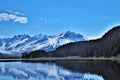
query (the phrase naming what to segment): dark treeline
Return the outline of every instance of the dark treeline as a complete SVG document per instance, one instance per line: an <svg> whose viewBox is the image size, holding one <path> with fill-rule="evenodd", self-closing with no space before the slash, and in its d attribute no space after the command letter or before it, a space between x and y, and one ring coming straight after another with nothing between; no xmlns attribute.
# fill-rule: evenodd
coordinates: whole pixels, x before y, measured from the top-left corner
<svg viewBox="0 0 120 80"><path fill-rule="evenodd" d="M22 57L25 58L41 57L62 57L73 56L88 57L98 57L102 56L107 57L118 56L116 55L120 54L120 26L116 26L118 27L115 27L107 32L107 33L104 34L103 37L95 40L86 41L71 43L64 45L58 48L54 51L50 52L46 52L42 50L43 51L35 51L28 54L29 53L23 53Z"/></svg>
<svg viewBox="0 0 120 80"><path fill-rule="evenodd" d="M46 51L42 50L38 51L40 50L29 53L26 52L22 54L22 57L25 58L30 58L43 57L47 57L48 55L48 53Z"/></svg>

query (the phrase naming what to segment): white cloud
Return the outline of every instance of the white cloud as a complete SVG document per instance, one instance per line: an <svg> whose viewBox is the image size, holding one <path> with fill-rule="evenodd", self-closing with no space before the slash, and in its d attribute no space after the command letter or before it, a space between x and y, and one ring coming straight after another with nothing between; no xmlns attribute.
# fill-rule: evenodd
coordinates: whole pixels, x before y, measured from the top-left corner
<svg viewBox="0 0 120 80"><path fill-rule="evenodd" d="M20 15L24 15L24 13L20 12L15 12L11 10L5 10L8 12L14 14Z"/></svg>
<svg viewBox="0 0 120 80"><path fill-rule="evenodd" d="M27 18L25 17L21 17L17 18L13 21L15 22L26 23L27 23Z"/></svg>
<svg viewBox="0 0 120 80"><path fill-rule="evenodd" d="M10 14L9 13L9 18L12 20L16 19L18 17L16 15Z"/></svg>
<svg viewBox="0 0 120 80"><path fill-rule="evenodd" d="M9 21L8 14L4 13L0 14L0 21Z"/></svg>
<svg viewBox="0 0 120 80"><path fill-rule="evenodd" d="M28 18L27 17L19 16L12 14L5 13L1 13L0 16L0 22L3 21L8 21L12 20L13 22L26 23L28 22Z"/></svg>

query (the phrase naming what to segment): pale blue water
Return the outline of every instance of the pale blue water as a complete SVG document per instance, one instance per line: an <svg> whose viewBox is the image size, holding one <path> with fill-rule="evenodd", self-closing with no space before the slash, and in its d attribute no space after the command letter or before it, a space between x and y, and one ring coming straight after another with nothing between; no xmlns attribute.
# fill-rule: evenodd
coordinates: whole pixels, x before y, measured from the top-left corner
<svg viewBox="0 0 120 80"><path fill-rule="evenodd" d="M77 72L70 70L66 68L63 67L65 66L59 66L54 63L31 63L25 62L27 63L19 62L0 62L0 80L104 80L102 76L97 74L92 74L88 72L84 73L81 72ZM79 67L79 66L76 65L76 67L80 68ZM69 64L65 64L68 65L69 67Z"/></svg>

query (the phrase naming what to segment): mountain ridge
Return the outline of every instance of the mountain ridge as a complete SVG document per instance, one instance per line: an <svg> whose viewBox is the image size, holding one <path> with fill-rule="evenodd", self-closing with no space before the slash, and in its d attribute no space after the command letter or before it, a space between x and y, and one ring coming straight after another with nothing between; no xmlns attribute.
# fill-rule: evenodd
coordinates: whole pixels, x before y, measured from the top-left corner
<svg viewBox="0 0 120 80"><path fill-rule="evenodd" d="M54 51L48 52L42 51L44 50L40 51L34 51L28 54L25 53L21 56L24 58L28 58L43 57L65 57L72 56L87 57L116 57L120 55L120 34L119 36L120 32L120 26L116 26L118 27L115 27L111 29L100 38L95 40L84 41L80 41L66 44L59 47Z"/></svg>
<svg viewBox="0 0 120 80"><path fill-rule="evenodd" d="M16 35L11 38L4 38L0 39L0 53L7 54L15 54L20 53L20 54L25 52L29 52L37 50L53 51L54 50L58 47L64 44L70 43L71 42L84 41L85 39L85 37L79 33L77 33L69 31L66 31L58 35L48 35L40 34L33 36L31 36L27 34L20 35Z"/></svg>

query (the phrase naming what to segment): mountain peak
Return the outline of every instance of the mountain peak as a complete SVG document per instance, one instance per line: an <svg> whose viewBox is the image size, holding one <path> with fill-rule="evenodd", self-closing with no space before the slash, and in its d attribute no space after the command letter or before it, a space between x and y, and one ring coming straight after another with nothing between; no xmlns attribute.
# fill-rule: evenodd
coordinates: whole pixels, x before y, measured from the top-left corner
<svg viewBox="0 0 120 80"><path fill-rule="evenodd" d="M68 34L75 33L75 32L68 30L64 32L63 33L64 34ZM62 33L61 33L61 34L62 34Z"/></svg>
<svg viewBox="0 0 120 80"><path fill-rule="evenodd" d="M80 38L84 36L79 33L73 32L69 30L67 31L66 31L60 34L59 36L61 36L65 38L75 39L76 38Z"/></svg>
<svg viewBox="0 0 120 80"><path fill-rule="evenodd" d="M47 35L42 34L38 34L34 36L33 37L33 38L40 39L44 37L47 37Z"/></svg>
<svg viewBox="0 0 120 80"><path fill-rule="evenodd" d="M64 32L66 33L75 33L72 31L68 30L66 31Z"/></svg>

